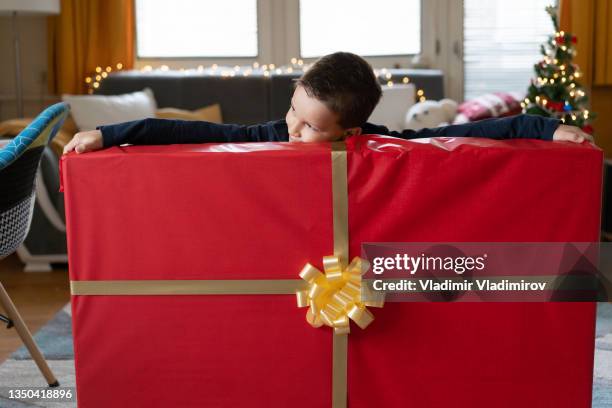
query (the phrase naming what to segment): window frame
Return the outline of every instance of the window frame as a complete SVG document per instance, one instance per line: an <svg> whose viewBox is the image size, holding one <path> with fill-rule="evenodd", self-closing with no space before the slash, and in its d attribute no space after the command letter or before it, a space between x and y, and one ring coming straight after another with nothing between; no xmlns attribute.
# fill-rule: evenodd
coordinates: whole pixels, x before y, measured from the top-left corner
<svg viewBox="0 0 612 408"><path fill-rule="evenodd" d="M201 65L209 66L213 64L224 65L249 65L255 62L262 64L274 64L278 66L289 64L292 58L300 58L299 0L257 0L257 37L258 49L257 56L251 57L216 57L212 56L202 57L141 57L138 52L136 20L134 25L135 69L141 69L148 65L152 66L167 65L170 69L189 68L195 68ZM436 2L449 0L421 0L421 54L408 54L377 56L365 56L365 59L375 68L392 67L410 68L414 66L414 58L418 56L430 66L436 68L435 56L431 45L436 43L433 38L435 27L424 22L435 18L434 12L436 8L431 6ZM317 58L302 58L306 63L313 62Z"/></svg>

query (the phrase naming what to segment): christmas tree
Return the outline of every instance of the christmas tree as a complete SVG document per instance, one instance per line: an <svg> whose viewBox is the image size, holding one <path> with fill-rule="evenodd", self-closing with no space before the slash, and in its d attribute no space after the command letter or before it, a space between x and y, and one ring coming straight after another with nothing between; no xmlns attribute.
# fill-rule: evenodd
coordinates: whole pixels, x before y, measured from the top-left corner
<svg viewBox="0 0 612 408"><path fill-rule="evenodd" d="M556 7L550 6L545 9L550 16L555 29L555 34L548 37L548 41L541 46L541 54L545 57L533 67L537 77L532 79L525 99L521 104L524 113L559 118L563 123L580 127L587 133L592 133L591 122L595 115L586 109L588 100L586 93L578 81L581 75L578 66L571 61L576 54L575 44L577 40L574 35L559 30L557 11Z"/></svg>

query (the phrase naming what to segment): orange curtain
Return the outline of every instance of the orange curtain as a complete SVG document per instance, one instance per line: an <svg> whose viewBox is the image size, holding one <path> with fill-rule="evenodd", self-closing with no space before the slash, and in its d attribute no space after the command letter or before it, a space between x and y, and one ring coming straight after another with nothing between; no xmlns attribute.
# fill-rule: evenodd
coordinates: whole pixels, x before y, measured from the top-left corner
<svg viewBox="0 0 612 408"><path fill-rule="evenodd" d="M612 85L612 29L608 23L612 18L612 7L609 0L560 0L560 29L574 34L578 37L577 49L578 53L574 61L581 67L584 74L583 83L589 87L593 85Z"/></svg>
<svg viewBox="0 0 612 408"><path fill-rule="evenodd" d="M596 19L595 24L595 38L594 51L595 55L594 68L594 85L612 85L612 29L609 22L612 21L612 6L609 0L597 0L595 8Z"/></svg>
<svg viewBox="0 0 612 408"><path fill-rule="evenodd" d="M612 115L612 30L608 23L612 18L612 11L611 0L561 0L560 9L560 29L571 33L577 36L578 41L576 46L577 54L574 60L583 73L582 84L590 89L591 110L598 115L593 124L595 131L595 139L598 145L605 151L606 157L612 157L612 123L609 119Z"/></svg>
<svg viewBox="0 0 612 408"><path fill-rule="evenodd" d="M134 7L133 0L61 0L61 15L48 18L48 69L49 91L54 94L70 93L75 94L84 93L87 89L85 78L95 72L96 67L111 66L114 70L118 64L122 64L123 69L132 69L134 61Z"/></svg>

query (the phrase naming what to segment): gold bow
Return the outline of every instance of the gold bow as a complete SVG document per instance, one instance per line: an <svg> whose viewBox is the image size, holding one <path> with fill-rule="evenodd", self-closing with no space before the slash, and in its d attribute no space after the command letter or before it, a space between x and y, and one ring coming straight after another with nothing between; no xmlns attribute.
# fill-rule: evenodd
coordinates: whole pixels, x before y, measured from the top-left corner
<svg viewBox="0 0 612 408"><path fill-rule="evenodd" d="M366 306L383 307L384 299L380 297L376 298L372 292L365 297L369 301L362 302L362 291L368 290L367 286L362 287L362 275L367 269L367 262L361 258L355 257L348 267L340 261L338 256L327 256L323 258L324 274L308 262L299 274L301 278L308 283L308 289L296 292L298 307L310 307L305 318L314 328L326 325L334 328L335 334L346 334L350 332L349 319L353 320L361 329L365 329L374 319L373 315Z"/></svg>

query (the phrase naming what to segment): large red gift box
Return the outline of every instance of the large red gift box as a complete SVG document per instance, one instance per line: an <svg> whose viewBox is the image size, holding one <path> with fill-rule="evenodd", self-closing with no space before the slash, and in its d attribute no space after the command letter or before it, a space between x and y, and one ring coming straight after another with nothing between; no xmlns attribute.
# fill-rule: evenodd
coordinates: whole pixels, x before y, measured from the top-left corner
<svg viewBox="0 0 612 408"><path fill-rule="evenodd" d="M296 279L306 261L320 267L322 258L334 251L330 144L251 143L245 144L116 147L93 153L64 156L61 165L66 207L71 281L167 281ZM72 302L78 404L82 407L328 407L332 400L332 330L328 327L312 328L291 294L139 295L73 295ZM525 140L503 141L446 138L410 141L378 136L358 136L347 140L349 256L360 255L363 242L597 242L599 234L602 152L592 146ZM347 403L349 407L590 407L591 397L595 312L594 303L388 303L381 309L372 309L376 319L365 331L353 326L348 341Z"/></svg>

